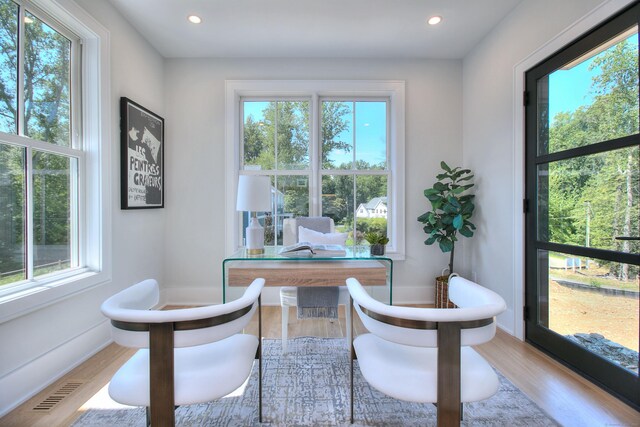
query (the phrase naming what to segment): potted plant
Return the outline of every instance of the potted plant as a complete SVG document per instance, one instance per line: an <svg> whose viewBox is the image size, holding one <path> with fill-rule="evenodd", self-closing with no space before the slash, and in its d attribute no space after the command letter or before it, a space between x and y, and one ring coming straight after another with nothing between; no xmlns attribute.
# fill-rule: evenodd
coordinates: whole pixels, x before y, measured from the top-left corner
<svg viewBox="0 0 640 427"><path fill-rule="evenodd" d="M436 176L437 180L432 187L424 190L425 197L431 202L432 210L421 215L416 219L424 225L423 230L428 236L424 243L429 246L437 242L443 253L450 252L448 268L450 274L454 272L454 261L455 245L458 233L465 237L472 237L476 227L470 220L475 208L473 201L475 196L466 192L475 185L470 181L474 178L471 170L458 167L452 169L443 161L439 164L444 171ZM437 286L436 291L436 307L440 300Z"/></svg>
<svg viewBox="0 0 640 427"><path fill-rule="evenodd" d="M389 238L385 235L381 233L372 231L365 233L364 239L370 244L370 255L385 255L385 245L389 242Z"/></svg>

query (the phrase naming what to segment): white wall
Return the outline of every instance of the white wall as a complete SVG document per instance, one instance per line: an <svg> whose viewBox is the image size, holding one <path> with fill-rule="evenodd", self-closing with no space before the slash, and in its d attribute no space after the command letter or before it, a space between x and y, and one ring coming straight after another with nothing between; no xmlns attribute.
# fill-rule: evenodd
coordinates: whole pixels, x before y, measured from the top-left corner
<svg viewBox="0 0 640 427"><path fill-rule="evenodd" d="M508 311L499 317L500 325L511 333L522 336L523 267L522 186L524 181L522 123L517 114L522 111L521 97L524 63L530 67L591 27L597 21L581 19L593 10L611 9L597 6L623 2L618 1L604 2L600 0L529 0L521 3L483 40L463 60L463 163L476 172L477 214L474 219L479 231L466 248L470 271L475 271L479 282L501 294L508 303ZM571 27L572 32L564 31ZM558 37L563 34L561 42Z"/></svg>
<svg viewBox="0 0 640 427"><path fill-rule="evenodd" d="M225 80L266 79L404 80L406 84L406 260L394 264L394 301L401 302L433 301L433 280L447 264L447 257L435 246L426 247L423 243L426 237L416 218L430 207L422 191L433 183L442 159L453 165L461 162L462 121L461 60L418 60L282 59L221 59L199 60L173 59L166 61L165 75L167 126L166 162L167 168L167 228L165 258L165 284L172 301L221 301L222 261L225 255L224 237L225 223L223 204L225 199L224 150L225 126Z"/></svg>
<svg viewBox="0 0 640 427"><path fill-rule="evenodd" d="M143 211L121 211L119 204L120 197L119 128L119 96L127 96L159 114L164 114L163 58L105 1L79 0L78 3L110 31L111 51L111 93L106 95L111 97L112 139L110 143L111 167L108 172L112 193L112 282L99 286L36 311L0 324L0 416L84 360L111 340L106 321L99 311L99 306L109 295L144 278L153 277L163 280L164 234L165 211L160 209Z"/></svg>

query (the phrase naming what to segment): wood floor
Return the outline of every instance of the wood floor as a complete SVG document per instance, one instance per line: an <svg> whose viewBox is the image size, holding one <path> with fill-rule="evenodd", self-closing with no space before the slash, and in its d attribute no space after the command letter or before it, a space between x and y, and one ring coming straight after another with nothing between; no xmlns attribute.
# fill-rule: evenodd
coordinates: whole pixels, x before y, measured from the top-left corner
<svg viewBox="0 0 640 427"><path fill-rule="evenodd" d="M529 345L518 340L500 330L492 341L476 348L483 356L550 416L563 426L640 426L640 413L631 408ZM117 369L135 352L112 344L0 420L0 427L43 427L68 426L87 409L83 405L107 384ZM332 322L322 319L297 320L293 310L290 314L289 336L343 337L345 333L345 324L343 311L337 321ZM267 338L280 338L280 307L263 307L263 336ZM50 395L60 401L49 410L34 410ZM257 319L254 319L247 332L257 334ZM360 323L355 321L355 336L365 330ZM72 383L73 392L64 391Z"/></svg>

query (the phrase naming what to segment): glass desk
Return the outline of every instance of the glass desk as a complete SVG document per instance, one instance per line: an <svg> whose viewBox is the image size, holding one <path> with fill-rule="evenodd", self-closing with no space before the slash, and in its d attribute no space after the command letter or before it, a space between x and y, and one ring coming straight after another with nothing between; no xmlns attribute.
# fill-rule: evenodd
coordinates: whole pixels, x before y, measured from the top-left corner
<svg viewBox="0 0 640 427"><path fill-rule="evenodd" d="M223 303L228 299L235 299L235 295L228 294L233 290L238 290L237 297L255 278L264 277L266 287L298 286L344 286L347 278L354 277L367 287L370 295L381 302L392 304L392 288L393 260L384 256L370 256L369 246L346 246L346 255L338 257L309 256L307 252L296 255L280 255L281 246L265 247L265 253L257 255L249 255L244 247L225 259L222 264L223 282Z"/></svg>

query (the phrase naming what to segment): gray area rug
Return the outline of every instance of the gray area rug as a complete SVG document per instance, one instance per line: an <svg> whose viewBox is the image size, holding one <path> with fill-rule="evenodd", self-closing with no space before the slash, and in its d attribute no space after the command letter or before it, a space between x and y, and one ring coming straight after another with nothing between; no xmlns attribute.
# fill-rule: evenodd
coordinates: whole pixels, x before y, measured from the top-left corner
<svg viewBox="0 0 640 427"><path fill-rule="evenodd" d="M243 391L213 402L176 408L176 424L183 426L349 426L349 355L343 339L329 338L303 337L289 340L289 352L285 357L281 353L280 340L264 340L263 353L263 424L258 423L257 363ZM403 402L389 397L371 388L362 377L356 363L354 380L355 384L355 426L436 426L436 410L433 405ZM465 404L463 426L558 426L541 409L499 373L501 384L499 392L487 401ZM145 409L124 407L121 409L89 409L72 426L145 426Z"/></svg>

